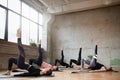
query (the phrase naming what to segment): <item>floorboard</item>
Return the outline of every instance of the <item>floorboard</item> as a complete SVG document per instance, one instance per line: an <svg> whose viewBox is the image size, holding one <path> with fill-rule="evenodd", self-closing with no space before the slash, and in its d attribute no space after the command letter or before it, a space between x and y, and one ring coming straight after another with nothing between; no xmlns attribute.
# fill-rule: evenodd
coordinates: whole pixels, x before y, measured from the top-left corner
<svg viewBox="0 0 120 80"><path fill-rule="evenodd" d="M58 72L56 71L52 73L56 76L52 77L16 77L18 78L14 77L16 78L13 77L8 79L9 78L0 78L0 80L120 80L120 72L106 72L92 73L71 73L71 71L69 70L63 70L63 72ZM6 71L1 71L0 74L4 73ZM11 73L14 74L16 73Z"/></svg>

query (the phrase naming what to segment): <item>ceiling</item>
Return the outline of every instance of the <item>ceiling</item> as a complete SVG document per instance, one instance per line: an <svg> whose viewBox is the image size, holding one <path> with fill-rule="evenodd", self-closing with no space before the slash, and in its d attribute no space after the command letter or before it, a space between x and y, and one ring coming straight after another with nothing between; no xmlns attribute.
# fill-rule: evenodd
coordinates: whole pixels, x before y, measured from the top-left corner
<svg viewBox="0 0 120 80"><path fill-rule="evenodd" d="M120 0L38 0L47 8L47 12L53 14L61 14L73 12L86 10L98 8L103 7L114 5L116 5L120 4Z"/></svg>
<svg viewBox="0 0 120 80"><path fill-rule="evenodd" d="M74 3L86 1L90 1L88 0L39 0L41 3L41 1L47 5L48 6L54 5L59 6L59 3L61 5L65 5ZM91 0L91 1L92 1L93 0Z"/></svg>

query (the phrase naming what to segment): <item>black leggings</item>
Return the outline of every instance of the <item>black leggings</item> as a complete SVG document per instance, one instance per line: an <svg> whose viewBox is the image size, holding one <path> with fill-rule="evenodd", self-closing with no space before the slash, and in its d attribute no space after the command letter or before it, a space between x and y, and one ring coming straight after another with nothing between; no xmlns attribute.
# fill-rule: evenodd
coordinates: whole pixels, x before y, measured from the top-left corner
<svg viewBox="0 0 120 80"><path fill-rule="evenodd" d="M25 62L25 53L23 47L22 48L21 38L18 38L18 44L19 54L18 58L9 58L8 63L8 70L11 70L12 68L13 63L17 65L19 67L17 68L28 70L28 73L21 74L19 75L14 75L17 76L24 76L22 75L27 76L39 76L40 75L40 71L42 70L36 68Z"/></svg>
<svg viewBox="0 0 120 80"><path fill-rule="evenodd" d="M78 60L71 59L70 61L70 65L71 67L72 63L75 63L77 65L81 65L81 56L82 48L80 48L79 53Z"/></svg>
<svg viewBox="0 0 120 80"><path fill-rule="evenodd" d="M43 59L42 54L43 54L41 50L41 44L39 44L39 47L38 52L39 50L39 55L37 59L31 59L33 58L29 59L29 64L33 65L31 64L34 63L40 66L41 66L41 65L43 61Z"/></svg>
<svg viewBox="0 0 120 80"><path fill-rule="evenodd" d="M76 63L74 64L79 65L81 64L81 61L76 61L78 60L71 59L70 62L70 66L72 66L72 63Z"/></svg>
<svg viewBox="0 0 120 80"><path fill-rule="evenodd" d="M55 65L57 65L57 63L58 63L63 66L70 67L69 64L68 64L64 62L64 58L63 49L61 52L61 56L62 56L61 60L57 59L55 61Z"/></svg>
<svg viewBox="0 0 120 80"><path fill-rule="evenodd" d="M63 66L65 66L67 67L65 68L70 67L69 64L66 63L60 60L56 59L55 61L55 65L57 65L57 63L58 63Z"/></svg>
<svg viewBox="0 0 120 80"><path fill-rule="evenodd" d="M11 70L12 68L13 63L17 65L19 67L17 68L25 69L29 69L27 68L31 65L25 63L25 53L23 47L22 48L21 38L18 38L18 42L19 56L16 58L9 58L8 63L8 70Z"/></svg>
<svg viewBox="0 0 120 80"><path fill-rule="evenodd" d="M95 49L95 55L99 54L97 53L98 47L96 44Z"/></svg>

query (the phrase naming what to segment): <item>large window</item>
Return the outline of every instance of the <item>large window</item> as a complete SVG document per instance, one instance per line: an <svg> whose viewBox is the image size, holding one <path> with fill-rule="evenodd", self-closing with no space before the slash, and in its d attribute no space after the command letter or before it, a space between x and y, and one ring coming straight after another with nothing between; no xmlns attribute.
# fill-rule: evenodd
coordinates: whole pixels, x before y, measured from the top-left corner
<svg viewBox="0 0 120 80"><path fill-rule="evenodd" d="M41 24L43 24L43 18L42 14L39 14L39 24L43 25Z"/></svg>
<svg viewBox="0 0 120 80"><path fill-rule="evenodd" d="M6 7L7 7L7 0L0 0L0 4Z"/></svg>
<svg viewBox="0 0 120 80"><path fill-rule="evenodd" d="M0 0L0 39L6 40L11 42L15 42L15 43L17 42L16 35L16 30L19 28L21 28L21 33L22 43L25 44L29 45L30 41L31 40L35 42L36 44L42 36L42 14L40 13L35 9L26 4L27 3L22 2L22 0L13 0L15 1L7 0Z"/></svg>
<svg viewBox="0 0 120 80"><path fill-rule="evenodd" d="M29 18L30 14L29 15L30 11L30 7L26 4L22 2L22 15L28 18Z"/></svg>
<svg viewBox="0 0 120 80"><path fill-rule="evenodd" d="M0 9L0 38L3 39L4 39L5 31L5 27L6 17L6 13L5 9L1 8Z"/></svg>
<svg viewBox="0 0 120 80"><path fill-rule="evenodd" d="M39 40L42 40L42 26L39 26Z"/></svg>
<svg viewBox="0 0 120 80"><path fill-rule="evenodd" d="M37 30L37 26L38 28L37 24L36 24L32 22L30 22L30 40L35 41L33 42L37 43L37 32L38 34Z"/></svg>
<svg viewBox="0 0 120 80"><path fill-rule="evenodd" d="M39 41L41 39L42 41L42 30L43 18L42 14L39 13L39 25L40 23L39 28Z"/></svg>
<svg viewBox="0 0 120 80"><path fill-rule="evenodd" d="M31 8L30 9L30 19L38 23L38 13L35 9Z"/></svg>
<svg viewBox="0 0 120 80"><path fill-rule="evenodd" d="M8 21L8 41L15 42L17 42L16 35L16 31L20 26L20 16L10 11L9 10Z"/></svg>
<svg viewBox="0 0 120 80"><path fill-rule="evenodd" d="M29 45L29 25L30 21L22 17L22 43L25 44Z"/></svg>
<svg viewBox="0 0 120 80"><path fill-rule="evenodd" d="M18 13L20 13L20 7L21 3L20 5L20 0L13 0L15 1L8 0L8 8Z"/></svg>

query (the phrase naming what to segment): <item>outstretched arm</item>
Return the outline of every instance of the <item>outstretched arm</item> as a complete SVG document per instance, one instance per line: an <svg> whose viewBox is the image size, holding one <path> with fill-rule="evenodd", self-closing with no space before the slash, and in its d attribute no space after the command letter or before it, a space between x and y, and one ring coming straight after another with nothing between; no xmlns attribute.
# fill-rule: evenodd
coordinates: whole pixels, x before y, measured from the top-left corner
<svg viewBox="0 0 120 80"><path fill-rule="evenodd" d="M88 72L106 72L107 71L104 65L103 67L100 68L102 69L95 70L91 70Z"/></svg>

